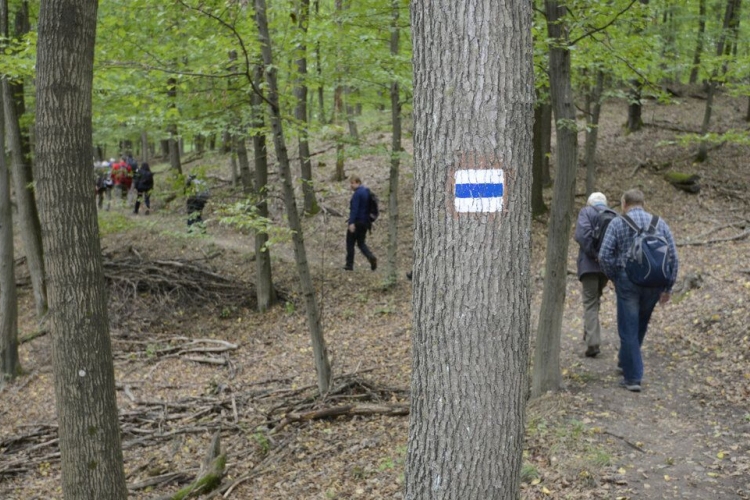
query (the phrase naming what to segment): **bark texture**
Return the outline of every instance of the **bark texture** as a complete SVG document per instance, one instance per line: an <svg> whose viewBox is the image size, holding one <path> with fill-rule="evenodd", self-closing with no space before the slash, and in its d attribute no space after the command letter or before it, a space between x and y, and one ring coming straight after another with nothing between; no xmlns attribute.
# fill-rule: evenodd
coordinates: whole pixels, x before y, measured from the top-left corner
<svg viewBox="0 0 750 500"><path fill-rule="evenodd" d="M577 160L577 140L576 113L571 85L571 67L570 53L567 48L567 31L563 23L568 10L558 0L545 0L548 36L555 42L550 46L550 89L555 118L557 143L556 154L556 172L546 251L545 276L535 352L532 382L532 394L536 396L560 388L561 378L559 354L567 272L567 259L575 188Z"/></svg>
<svg viewBox="0 0 750 500"><path fill-rule="evenodd" d="M402 129L401 124L401 108L399 86L398 82L395 78L391 84L390 94L391 100L392 130L391 159L389 178L388 223L387 270L387 281L394 284L397 278L398 264L397 259L399 210L398 197L399 187L401 144ZM391 0L392 17L390 47L390 51L394 59L398 56L400 32L399 27L399 0Z"/></svg>
<svg viewBox="0 0 750 500"><path fill-rule="evenodd" d="M547 208L544 202L543 193L543 168L544 156L542 131L543 127L542 119L543 115L543 110L541 105L538 103L534 110L533 147L532 176L532 185L531 200L532 216L536 217L546 212Z"/></svg>
<svg viewBox="0 0 750 500"><path fill-rule="evenodd" d="M587 100L587 125L585 141L586 188L587 196L596 190L596 150L598 134L598 128L601 111L601 103L604 81L604 75L602 71L597 71L596 80L594 85L590 90Z"/></svg>
<svg viewBox="0 0 750 500"><path fill-rule="evenodd" d="M319 390L321 394L327 393L331 380L331 368L322 328L319 309L307 259L302 227L297 209L292 181L291 170L283 132L276 73L276 68L273 64L271 41L267 21L265 0L255 0L256 20L268 87L268 96L271 126L279 170L289 226L292 231L296 265L300 281L300 287L305 301L307 321L310 332Z"/></svg>
<svg viewBox="0 0 750 500"><path fill-rule="evenodd" d="M499 2L492 0L416 0L411 4L414 54L415 175L414 220L415 261L413 279L413 368L411 390L411 418L406 466L406 499L475 500L518 498L527 382L529 318L530 201L534 88L532 62L531 3L518 0ZM503 212L455 213L454 171L462 169L503 169Z"/></svg>
<svg viewBox="0 0 750 500"><path fill-rule="evenodd" d="M37 57L37 131L36 156L38 169L37 184L42 225L49 298L49 325L51 332L62 471L63 498L79 500L125 499L127 495L120 440L111 347L108 328L107 295L102 268L96 207L91 191L92 111L91 99L97 0L42 0L39 15Z"/></svg>
<svg viewBox="0 0 750 500"><path fill-rule="evenodd" d="M18 346L18 314L14 260L12 212L10 198L10 174L6 164L5 151L5 132L3 107L0 105L0 387L3 379L13 379L18 373L19 369ZM3 89L0 85L0 102L2 102Z"/></svg>
<svg viewBox="0 0 750 500"><path fill-rule="evenodd" d="M254 131L252 139L254 152L255 176L255 183L258 199L258 216L266 218L269 214L267 200L268 168L266 138L264 130L265 126L263 109L264 105L262 96L254 92L251 96L253 127ZM257 232L255 236L256 271L256 286L258 310L262 312L267 310L277 302L277 296L273 285L270 255L269 251L266 247L269 238L267 233ZM260 85L263 78L263 69L259 64L255 69L253 77L256 88L260 89Z"/></svg>
<svg viewBox="0 0 750 500"><path fill-rule="evenodd" d="M706 22L706 0L699 0L699 9L698 30L696 34L696 47L694 53L691 71L689 78L689 83L694 84L697 82L704 43Z"/></svg>

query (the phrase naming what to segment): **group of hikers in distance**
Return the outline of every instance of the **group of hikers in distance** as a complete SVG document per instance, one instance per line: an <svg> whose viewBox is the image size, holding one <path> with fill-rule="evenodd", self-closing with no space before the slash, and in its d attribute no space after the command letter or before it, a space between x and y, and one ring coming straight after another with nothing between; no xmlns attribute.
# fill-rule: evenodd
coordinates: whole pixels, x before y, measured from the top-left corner
<svg viewBox="0 0 750 500"><path fill-rule="evenodd" d="M112 157L109 161L94 162L95 184L98 209L102 209L104 204L104 197L108 198L105 210L109 210L112 199L112 191L114 191L116 204L124 205L131 196L135 199L133 214L138 215L141 204L145 204L145 214L150 215L150 195L154 185L153 175L147 162L142 162L140 167L131 154L123 155L119 161Z"/></svg>
<svg viewBox="0 0 750 500"><path fill-rule="evenodd" d="M600 354L601 332L599 313L601 296L608 281L613 281L616 294L617 328L620 342L617 369L622 376L619 385L632 392L640 392L644 371L641 349L652 313L657 303L665 304L669 301L677 276L679 264L673 236L666 222L661 218L646 211L644 193L637 189L630 189L621 196L621 215L609 208L606 196L599 192L592 193L578 215L574 237L580 248L577 263L577 273L582 285L582 297L584 309L584 340L587 345L585 356L593 358Z"/></svg>

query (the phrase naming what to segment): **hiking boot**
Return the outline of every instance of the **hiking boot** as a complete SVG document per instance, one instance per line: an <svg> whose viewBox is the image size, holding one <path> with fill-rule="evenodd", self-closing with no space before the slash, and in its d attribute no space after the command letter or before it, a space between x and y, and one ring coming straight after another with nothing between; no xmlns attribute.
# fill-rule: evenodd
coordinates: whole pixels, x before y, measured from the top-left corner
<svg viewBox="0 0 750 500"><path fill-rule="evenodd" d="M371 266L371 270L374 271L377 269L377 259L374 255L369 261Z"/></svg>
<svg viewBox="0 0 750 500"><path fill-rule="evenodd" d="M585 352L585 356L587 357L591 357L592 358L597 356L601 352L600 349L599 345L592 345L594 346L589 346Z"/></svg>
<svg viewBox="0 0 750 500"><path fill-rule="evenodd" d="M353 271L353 268L348 266L345 266L344 265L343 270L348 271Z"/></svg>
<svg viewBox="0 0 750 500"><path fill-rule="evenodd" d="M632 392L641 392L641 386L640 382L633 382L627 381L623 379L619 383L620 386Z"/></svg>

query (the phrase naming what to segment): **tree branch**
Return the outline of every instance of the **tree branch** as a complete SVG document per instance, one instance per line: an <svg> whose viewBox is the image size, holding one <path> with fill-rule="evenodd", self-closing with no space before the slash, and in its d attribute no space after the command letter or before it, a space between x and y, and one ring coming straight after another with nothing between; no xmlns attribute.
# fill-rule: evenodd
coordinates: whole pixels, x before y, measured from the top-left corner
<svg viewBox="0 0 750 500"><path fill-rule="evenodd" d="M601 27L595 28L588 32L580 36L569 43L570 46L574 45L581 40L604 30L613 24L619 17L630 9L634 5L637 0L632 0L630 4L624 9L616 14L611 20Z"/></svg>

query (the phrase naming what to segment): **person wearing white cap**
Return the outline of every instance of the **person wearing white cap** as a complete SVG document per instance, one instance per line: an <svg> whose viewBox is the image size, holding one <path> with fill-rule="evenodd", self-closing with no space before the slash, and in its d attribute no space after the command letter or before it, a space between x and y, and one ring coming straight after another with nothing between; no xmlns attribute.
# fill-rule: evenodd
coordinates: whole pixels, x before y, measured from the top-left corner
<svg viewBox="0 0 750 500"><path fill-rule="evenodd" d="M598 255L604 234L610 221L617 217L617 213L608 208L606 196L600 192L594 192L589 197L586 205L579 211L575 232L575 239L579 246L579 253L577 261L577 274L582 286L582 298L584 309L584 339L587 345L585 356L590 357L595 357L600 353L601 331L599 316L600 303L603 290L607 283L607 278L599 266Z"/></svg>

